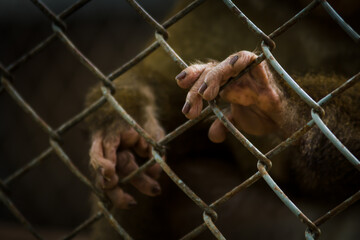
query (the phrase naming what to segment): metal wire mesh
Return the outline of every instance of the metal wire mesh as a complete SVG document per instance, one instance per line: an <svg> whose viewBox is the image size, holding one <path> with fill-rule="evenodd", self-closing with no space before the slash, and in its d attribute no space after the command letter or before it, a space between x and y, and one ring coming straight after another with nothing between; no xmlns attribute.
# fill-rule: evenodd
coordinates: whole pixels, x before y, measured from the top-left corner
<svg viewBox="0 0 360 240"><path fill-rule="evenodd" d="M76 177L95 193L99 200L100 211L86 220L62 239L70 239L85 228L102 218L106 218L120 236L126 239L132 239L125 229L117 222L107 208L108 201L77 168L61 146L61 136L97 109L107 102L119 113L126 122L130 125L149 143L154 147L152 152L153 158L149 160L136 171L123 179L121 183L126 183L131 179L149 166L157 162L171 179L203 212L203 223L181 239L192 239L208 228L217 239L226 239L216 226L217 214L215 210L235 195L259 180L263 178L273 191L288 208L307 227L306 234L306 239L316 239L320 234L319 226L333 217L360 199L360 190L316 220L311 220L299 209L270 176L269 171L272 166L271 158L289 146L316 125L349 161L356 168L360 171L360 162L351 152L347 150L321 119L324 113L322 106L347 89L360 81L360 73L356 74L342 85L316 103L292 78L281 66L272 54L272 50L275 46L275 39L286 31L317 7L323 7L327 12L355 42L359 43L360 36L349 26L342 19L326 1L320 0L314 0L310 4L281 26L268 35L259 28L230 0L223 1L233 14L239 18L262 42L261 46L262 52L257 59L248 66L237 76L229 80L229 82L239 78L256 65L267 59L273 67L311 109L312 120L269 152L263 153L254 146L225 116L214 101L209 101L209 106L204 109L199 117L180 126L157 142L126 112L112 95L116 90L112 81L148 56L152 52L161 46L168 53L169 57L183 69L188 66L166 41L168 37L167 28L174 24L194 9L201 5L206 0L196 0L162 24L158 22L149 14L135 0L126 0L155 31L155 42L141 52L135 57L107 76L100 71L77 47L68 37L66 33L66 18L87 4L91 0L80 0L59 14L54 14L41 0L31 0L51 22L53 33L28 52L11 64L5 67L0 64L1 90L6 91L24 112L28 113L49 137L49 147L5 179L0 180L0 199L25 228L37 239L43 239L12 202L6 193L9 183L17 180L43 162L50 154L55 153ZM183 182L162 158L160 152L168 143L210 114L212 111L232 134L258 159L257 167L258 171L218 199L210 204L205 203L196 193ZM56 38L61 39L63 43L77 58L86 67L103 83L102 90L102 97L56 129L52 128L24 99L13 85L12 81L16 81L12 75L21 65L43 50Z"/></svg>

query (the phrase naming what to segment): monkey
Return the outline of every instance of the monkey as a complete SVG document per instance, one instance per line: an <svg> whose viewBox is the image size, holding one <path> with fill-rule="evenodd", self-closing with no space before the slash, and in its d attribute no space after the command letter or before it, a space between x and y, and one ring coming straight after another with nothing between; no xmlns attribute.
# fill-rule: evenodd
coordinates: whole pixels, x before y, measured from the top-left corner
<svg viewBox="0 0 360 240"><path fill-rule="evenodd" d="M169 29L170 37L168 41L185 61L196 63L183 70L173 63L163 50L159 49L113 82L116 89L114 96L125 109L155 140L160 140L164 135L188 119L196 119L202 108L203 100L214 100L218 95L229 106L225 111L230 121L263 151L271 149L278 142L285 139L310 120L310 109L282 80L265 60L242 77L219 91L220 87L231 77L235 76L258 56L252 51L238 51L238 49L254 49L253 43L259 41L246 28L221 2L209 0ZM125 229L132 229L131 234L136 239L179 238L201 223L201 211L194 208L188 200L179 199L180 194L174 190L161 174L161 168L156 163L131 181L135 189L118 185L119 180L138 168L138 159L151 157L151 146L121 119L119 115L107 103L87 119L91 134L90 163L95 172L95 183L113 203L113 212ZM215 120L210 127L205 123L171 143L165 157L182 179L204 199L211 202L239 183L256 170L256 163L226 132L219 120ZM297 71L295 80L312 97L318 101L346 80L358 66L359 49L346 49L348 37L334 33L327 33L328 25L316 15L305 19L299 23L299 30L283 34L285 39L280 38L278 45L287 47L275 55L284 68ZM315 126L293 146L275 160L270 174L293 196L336 196L343 199L359 189L359 173L341 155ZM231 218L248 222L241 227L220 218L217 226L231 239L245 238L250 239L298 239L301 234L298 226L294 227L296 220L283 213L284 208L275 197L268 192L259 190L265 188L255 186L225 206L225 215L233 211L232 205L240 208L235 211L240 214ZM355 85L324 107L325 113L324 122L355 156L359 157L360 147L356 134L359 130L359 86ZM262 1L241 5L262 29L269 32L295 14L296 7L281 0L269 3ZM111 231L107 223L103 221L95 226L94 239L118 239ZM277 218L262 215L263 219L249 220L250 213L245 207L238 207L247 203L255 210L261 205L267 214L279 214ZM90 104L101 97L101 92L98 85L89 92L86 102ZM317 55L309 54L309 44L314 44L318 49ZM271 228L276 225L289 230L276 233ZM260 9L267 9L267 16L256 17ZM262 226L262 233L254 230L256 223ZM271 16L272 12L283 12L283 16ZM189 2L181 2L176 10L185 6ZM196 183L190 184L193 178L201 178ZM205 233L201 238L208 239L212 236ZM208 61L196 62L199 59L218 59ZM130 215L120 209L131 209ZM206 186L211 182L211 191L207 191ZM163 209L173 210L173 214L166 213ZM309 38L301 42L304 33ZM309 71L309 65L319 72ZM209 34L203 30L210 26ZM324 31L332 37L323 36ZM226 144L216 144L226 140ZM254 231L244 231L251 227ZM218 182L212 179L215 174ZM316 45L319 40L322 46Z"/></svg>

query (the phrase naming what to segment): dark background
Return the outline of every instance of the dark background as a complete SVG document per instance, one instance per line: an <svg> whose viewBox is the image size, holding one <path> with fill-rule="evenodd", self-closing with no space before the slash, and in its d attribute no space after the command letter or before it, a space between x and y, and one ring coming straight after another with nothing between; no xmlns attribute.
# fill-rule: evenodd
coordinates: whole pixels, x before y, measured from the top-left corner
<svg viewBox="0 0 360 240"><path fill-rule="evenodd" d="M47 47L24 64L13 73L14 79L13 83L16 89L41 117L54 129L84 109L84 97L88 89L99 80L74 57L60 40L56 39ZM43 236L58 237L58 230L70 230L86 219L90 211L89 191L67 168L55 154L51 154L43 163L10 184L10 199ZM65 20L68 27L66 34L74 43L104 74L108 74L129 60L144 48L146 42L153 38L153 30L125 1L93 0ZM0 179L5 178L37 156L49 146L47 134L18 106L6 92L2 90L0 97ZM52 33L51 23L37 7L29 1L17 0L0 1L0 61L5 68ZM88 151L89 145L84 125L81 123L63 135L63 149L84 174L88 175ZM23 229L5 206L0 203L0 239L32 239L32 236ZM138 1L151 15L161 22L174 1ZM59 13L77 1L73 0L45 0L43 1L54 13ZM47 231L56 228L57 232L53 235L53 231Z"/></svg>

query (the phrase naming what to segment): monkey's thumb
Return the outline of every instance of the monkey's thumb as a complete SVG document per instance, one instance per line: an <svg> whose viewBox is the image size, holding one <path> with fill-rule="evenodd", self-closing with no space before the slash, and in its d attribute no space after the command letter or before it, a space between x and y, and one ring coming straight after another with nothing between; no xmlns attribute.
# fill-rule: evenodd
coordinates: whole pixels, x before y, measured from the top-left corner
<svg viewBox="0 0 360 240"><path fill-rule="evenodd" d="M209 129L208 134L208 136L211 141L215 143L219 143L223 142L226 138L227 128L223 125L219 119L216 119L212 124Z"/></svg>

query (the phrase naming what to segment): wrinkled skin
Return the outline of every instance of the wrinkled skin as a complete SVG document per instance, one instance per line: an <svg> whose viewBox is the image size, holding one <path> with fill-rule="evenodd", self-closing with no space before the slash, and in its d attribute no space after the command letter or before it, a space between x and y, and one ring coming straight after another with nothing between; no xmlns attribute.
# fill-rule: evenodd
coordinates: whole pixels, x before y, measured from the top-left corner
<svg viewBox="0 0 360 240"><path fill-rule="evenodd" d="M264 135L275 131L279 126L283 109L283 103L281 93L275 83L273 75L270 71L265 60L239 79L233 82L224 89L220 94L221 98L230 103L231 109L228 117L238 129L250 134L258 136ZM220 87L226 83L228 79L235 76L258 57L255 54L247 51L242 51L228 57L228 58L219 63L198 64L190 66L177 76L177 82L180 87L185 89L190 88L186 98L186 102L182 110L188 119L193 119L200 115L203 104L202 99L209 101L215 99L219 92ZM226 129L220 122L220 120L216 120L209 129L209 138L214 142L218 143L225 141Z"/></svg>
<svg viewBox="0 0 360 240"><path fill-rule="evenodd" d="M115 208L125 209L130 208L136 205L136 201L133 197L122 190L118 185L119 178L127 176L132 172L139 168L135 160L134 153L142 157L150 157L150 146L132 127L127 130L122 132L114 132L113 134L103 137L99 131L93 135L92 144L90 151L90 163L93 168L97 170L96 179L96 186L104 191L114 205ZM156 180L160 175L161 169L159 165L155 164L129 182L142 193L151 196L155 196L161 194L161 189L159 184ZM131 149L135 152L133 153L128 149Z"/></svg>

